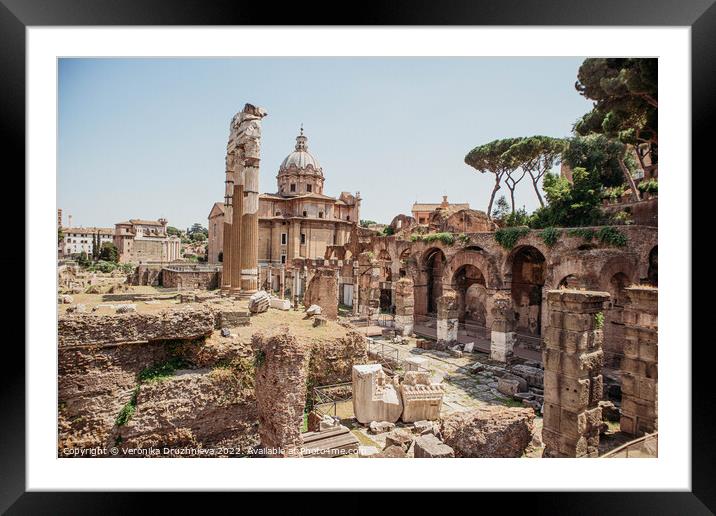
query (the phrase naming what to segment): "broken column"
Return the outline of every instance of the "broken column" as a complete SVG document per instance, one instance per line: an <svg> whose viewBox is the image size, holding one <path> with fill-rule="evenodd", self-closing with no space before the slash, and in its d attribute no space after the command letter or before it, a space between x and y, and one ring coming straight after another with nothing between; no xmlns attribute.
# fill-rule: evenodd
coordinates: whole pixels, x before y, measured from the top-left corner
<svg viewBox="0 0 716 516"><path fill-rule="evenodd" d="M395 423L400 418L403 408L397 387L388 379L383 370L381 364L368 364L364 365L354 365L352 371L352 398L355 417L360 423L367 424L373 421L384 421Z"/></svg>
<svg viewBox="0 0 716 516"><path fill-rule="evenodd" d="M241 113L241 119L238 132L238 144L241 149L241 161L240 166L243 182L243 212L241 218L241 247L240 256L241 278L241 296L245 298L250 296L258 290L258 216L259 194L259 176L261 125L261 120L267 113L261 108L247 103Z"/></svg>
<svg viewBox="0 0 716 516"><path fill-rule="evenodd" d="M304 296L304 306L307 308L313 305L317 305L321 307L321 315L330 320L336 320L338 312L338 282L334 271L329 268L319 268L310 280Z"/></svg>
<svg viewBox="0 0 716 516"><path fill-rule="evenodd" d="M549 318L545 333L543 353L544 373L544 398L542 439L545 444L544 457L598 457L599 431L602 421L599 402L602 398L603 380L601 373L603 363L602 334L604 304L609 298L608 292L601 292L562 289L547 291L547 298Z"/></svg>
<svg viewBox="0 0 716 516"><path fill-rule="evenodd" d="M231 257L232 257L230 269L231 279L231 288L229 294L233 297L239 297L241 290L241 272L240 259L242 247L242 232L241 215L243 208L243 182L240 171L237 171L234 187L232 209L231 240Z"/></svg>
<svg viewBox="0 0 716 516"><path fill-rule="evenodd" d="M441 347L447 347L457 343L458 331L458 306L456 294L452 291L446 291L437 301L437 341Z"/></svg>
<svg viewBox="0 0 716 516"><path fill-rule="evenodd" d="M231 240L232 228L231 224L232 220L232 206L234 187L234 180L235 176L234 172L236 165L235 158L235 154L227 149L226 164L226 168L224 213L223 234L222 267L221 293L224 295L229 295L231 287ZM235 132L238 128L238 113L232 120L228 147L232 146L232 140L235 136Z"/></svg>
<svg viewBox="0 0 716 516"><path fill-rule="evenodd" d="M495 361L506 362L512 357L514 345L516 341L514 312L510 294L494 294L491 313L492 317L490 353L490 358Z"/></svg>
<svg viewBox="0 0 716 516"><path fill-rule="evenodd" d="M393 282L394 289L395 311L395 330L404 336L408 336L412 333L414 324L414 294L413 281L408 278L402 278L396 282Z"/></svg>
<svg viewBox="0 0 716 516"><path fill-rule="evenodd" d="M302 439L300 434L307 392L306 386L309 352L300 341L284 327L271 334L257 333L253 335L252 342L256 372L256 382L255 389L258 413L260 444L266 451L266 457L296 457L301 456Z"/></svg>
<svg viewBox="0 0 716 516"><path fill-rule="evenodd" d="M620 427L621 431L635 435L655 432L658 428L657 420L658 382L658 289L647 286L634 286L625 289L629 301L623 311L625 338L624 357L622 361L622 382L621 387L622 397Z"/></svg>

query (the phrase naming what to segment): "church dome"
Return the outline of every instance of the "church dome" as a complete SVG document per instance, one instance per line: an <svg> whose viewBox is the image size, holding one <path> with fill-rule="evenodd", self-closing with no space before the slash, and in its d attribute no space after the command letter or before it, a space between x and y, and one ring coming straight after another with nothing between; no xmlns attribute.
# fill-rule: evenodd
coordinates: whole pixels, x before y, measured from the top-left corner
<svg viewBox="0 0 716 516"><path fill-rule="evenodd" d="M286 157L280 165L279 174L292 168L298 169L300 171L306 170L310 167L315 171L322 175L322 170L318 161L308 150L307 143L307 138L303 133L303 128L301 128L300 135L296 137L296 141L295 150Z"/></svg>

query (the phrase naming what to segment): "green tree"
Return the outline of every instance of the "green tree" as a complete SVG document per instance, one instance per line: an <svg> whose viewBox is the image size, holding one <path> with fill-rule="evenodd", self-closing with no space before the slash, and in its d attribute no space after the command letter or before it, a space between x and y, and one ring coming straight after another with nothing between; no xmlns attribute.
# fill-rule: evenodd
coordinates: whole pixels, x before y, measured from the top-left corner
<svg viewBox="0 0 716 516"><path fill-rule="evenodd" d="M642 169L650 175L655 175L658 164L658 60L654 58L591 58L585 60L578 71L578 80L575 86L579 93L595 102L593 109L578 120L574 127L576 133L582 135L597 133L633 146ZM621 159L618 163L636 199L640 197L627 166ZM647 166L644 159L650 156L651 164Z"/></svg>
<svg viewBox="0 0 716 516"><path fill-rule="evenodd" d="M572 169L582 167L595 174L598 181L605 187L613 187L625 184L625 178L619 160L623 159L625 165L631 173L636 169L636 163L632 156L626 152L626 145L616 140L610 139L600 134L593 134L586 136L578 136L568 139L565 149L562 155L562 160Z"/></svg>
<svg viewBox="0 0 716 516"><path fill-rule="evenodd" d="M366 228L370 226L370 225L377 224L377 222L372 220L365 219L361 219L359 223L360 226Z"/></svg>
<svg viewBox="0 0 716 516"><path fill-rule="evenodd" d="M533 215L530 225L535 228L589 226L599 224L602 218L601 211L599 207L601 187L596 174L590 172L583 168L579 167L574 169L572 174L573 182L571 183L565 178L555 174L547 173L544 178L544 191L548 202L547 206L537 209Z"/></svg>
<svg viewBox="0 0 716 516"><path fill-rule="evenodd" d="M501 187L500 185L505 175L511 175L516 168L512 160L505 159L504 154L510 147L520 141L522 138L508 138L504 139L496 140L474 148L466 155L464 160L467 165L471 166L481 173L492 173L495 177L495 183L493 187L487 209L487 215L491 218L492 207L496 193ZM514 200L513 198L512 208L514 212ZM515 184L513 179L509 184Z"/></svg>
<svg viewBox="0 0 716 516"><path fill-rule="evenodd" d="M565 143L563 139L544 136L533 136L520 139L507 150L503 158L510 162L512 167L519 168L530 176L534 189L541 206L545 204L539 189L539 183L543 176L559 163L560 157L565 147Z"/></svg>
<svg viewBox="0 0 716 516"><path fill-rule="evenodd" d="M182 231L175 227L171 226L167 226L167 235L172 236L181 236L182 232Z"/></svg>
<svg viewBox="0 0 716 516"><path fill-rule="evenodd" d="M99 255L99 259L103 261L118 263L119 261L119 253L117 247L111 242L104 242L101 246Z"/></svg>
<svg viewBox="0 0 716 516"><path fill-rule="evenodd" d="M507 201L504 195L500 196L495 204L495 208L492 213L492 218L496 220L503 220L508 213L510 209L509 203Z"/></svg>
<svg viewBox="0 0 716 516"><path fill-rule="evenodd" d="M193 232L190 237L191 241L194 242L202 242L207 240L207 235L206 235L202 232Z"/></svg>
<svg viewBox="0 0 716 516"><path fill-rule="evenodd" d="M85 251L81 251L79 254L78 259L78 264L83 267L87 267L90 263L87 253Z"/></svg>

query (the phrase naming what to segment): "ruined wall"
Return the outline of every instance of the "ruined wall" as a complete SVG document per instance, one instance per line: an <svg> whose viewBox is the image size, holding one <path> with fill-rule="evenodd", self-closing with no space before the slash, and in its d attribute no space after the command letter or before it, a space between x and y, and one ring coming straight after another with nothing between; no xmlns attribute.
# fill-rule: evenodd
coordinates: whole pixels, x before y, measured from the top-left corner
<svg viewBox="0 0 716 516"><path fill-rule="evenodd" d="M190 340L176 340L177 332L170 329L165 336L170 338L140 343L119 344L101 343L60 347L58 351L58 456L65 456L66 448L119 447L121 457L127 449L172 446L185 446L210 448L228 446L235 448L235 455L245 454L249 446L258 442L256 405L252 387L251 348L245 343L215 336Z"/></svg>
<svg viewBox="0 0 716 516"><path fill-rule="evenodd" d="M628 302L623 311L626 341L622 363L622 401L620 427L623 432L639 435L656 431L658 427L658 293L656 288L640 286L627 288Z"/></svg>
<svg viewBox="0 0 716 516"><path fill-rule="evenodd" d="M267 449L267 457L300 457L302 441L300 433L307 392L306 382L308 375L308 363L310 350L284 327L271 334L259 333L253 335L252 343L256 356L256 391L259 425L260 446Z"/></svg>
<svg viewBox="0 0 716 516"><path fill-rule="evenodd" d="M321 315L331 320L337 320L338 300L338 283L335 270L328 268L321 268L316 271L309 283L304 296L304 304L307 308L314 304L321 306Z"/></svg>
<svg viewBox="0 0 716 516"><path fill-rule="evenodd" d="M180 339L193 339L210 335L215 326L215 312L207 307L174 309L155 313L128 313L109 316L92 314L64 315L60 316L58 322L58 344L60 348L66 347L125 342L143 342L157 340Z"/></svg>
<svg viewBox="0 0 716 516"><path fill-rule="evenodd" d="M544 424L541 437L545 444L544 457L598 457L599 431L602 421L601 408L598 404L603 395L603 379L601 373L603 360L601 323L599 315L603 313L604 304L609 298L609 293L566 289L547 291L550 316L544 341L543 357L544 371Z"/></svg>
<svg viewBox="0 0 716 516"><path fill-rule="evenodd" d="M186 270L182 271L170 269L163 269L161 277L161 283L163 287L172 288L176 288L179 290L201 289L210 290L218 288L220 283L220 273L216 271L196 271Z"/></svg>
<svg viewBox="0 0 716 516"><path fill-rule="evenodd" d="M355 331L349 331L345 336L327 340L317 340L310 343L310 356L308 378L309 386L331 385L351 381L352 367L357 364L365 364L368 360L366 339L364 335Z"/></svg>

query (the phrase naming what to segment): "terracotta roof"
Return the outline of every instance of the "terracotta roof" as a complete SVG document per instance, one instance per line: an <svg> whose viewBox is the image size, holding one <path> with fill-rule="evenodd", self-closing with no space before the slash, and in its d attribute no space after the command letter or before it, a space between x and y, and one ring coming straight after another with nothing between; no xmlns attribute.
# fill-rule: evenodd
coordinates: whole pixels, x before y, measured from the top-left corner
<svg viewBox="0 0 716 516"><path fill-rule="evenodd" d="M134 219L130 219L130 223L134 224L143 225L149 225L162 226L164 225L160 222L156 220L150 220Z"/></svg>
<svg viewBox="0 0 716 516"><path fill-rule="evenodd" d="M62 229L63 233L89 233L96 234L96 233L113 235L115 232L115 228L109 228L87 227L63 227Z"/></svg>
<svg viewBox="0 0 716 516"><path fill-rule="evenodd" d="M433 211L441 207L443 205L440 203L414 203L411 211ZM448 208L465 209L469 209L469 203L450 203Z"/></svg>

